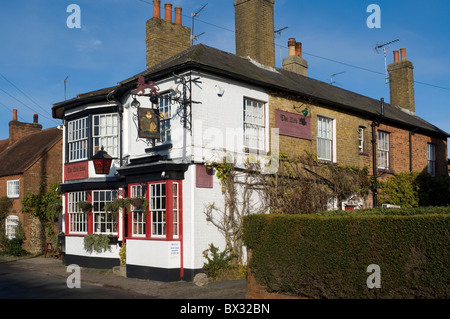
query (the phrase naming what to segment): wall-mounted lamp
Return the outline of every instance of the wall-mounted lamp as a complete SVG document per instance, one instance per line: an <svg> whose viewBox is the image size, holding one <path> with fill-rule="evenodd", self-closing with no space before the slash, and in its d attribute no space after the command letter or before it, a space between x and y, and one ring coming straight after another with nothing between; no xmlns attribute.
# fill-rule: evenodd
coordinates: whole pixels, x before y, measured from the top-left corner
<svg viewBox="0 0 450 319"><path fill-rule="evenodd" d="M104 150L103 145L101 149L101 150L95 154L92 158L96 174L109 174L110 168L112 161L112 157L105 151Z"/></svg>
<svg viewBox="0 0 450 319"><path fill-rule="evenodd" d="M304 108L304 109L299 112L300 113L305 116L307 116L309 113L307 107ZM294 106L296 105L293 106L294 110L296 110L298 113L297 109L301 109L302 106Z"/></svg>

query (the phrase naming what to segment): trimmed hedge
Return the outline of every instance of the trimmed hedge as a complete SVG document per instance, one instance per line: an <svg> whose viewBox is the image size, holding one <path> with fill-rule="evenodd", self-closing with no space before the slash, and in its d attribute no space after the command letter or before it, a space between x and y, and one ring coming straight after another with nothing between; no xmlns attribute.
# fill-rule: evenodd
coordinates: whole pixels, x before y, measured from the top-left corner
<svg viewBox="0 0 450 319"><path fill-rule="evenodd" d="M250 215L245 218L244 227L244 242L252 252L249 265L257 281L265 285L269 292L276 292L309 298L450 298L450 255L449 251L450 207L399 209L379 209L371 210L326 212L308 215ZM368 289L366 282L371 273L367 273L367 267L372 264L380 265L381 272L381 288Z"/></svg>

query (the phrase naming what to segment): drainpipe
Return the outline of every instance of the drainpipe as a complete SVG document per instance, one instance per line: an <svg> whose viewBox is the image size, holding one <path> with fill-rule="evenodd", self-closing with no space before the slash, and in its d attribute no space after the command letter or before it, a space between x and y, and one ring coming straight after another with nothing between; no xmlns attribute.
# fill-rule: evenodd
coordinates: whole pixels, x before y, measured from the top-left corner
<svg viewBox="0 0 450 319"><path fill-rule="evenodd" d="M376 142L376 126L378 125L374 120L371 125L372 129L372 149L373 175L373 179L374 179L372 187L373 199L373 206L375 209L378 205L377 200L377 163Z"/></svg>
<svg viewBox="0 0 450 319"><path fill-rule="evenodd" d="M377 171L378 171L377 164L377 139L376 126L379 126L385 114L384 103L384 98L380 98L381 110L381 114L371 123L372 131L372 156L373 174L373 178L374 180L372 188L373 198L373 206L375 209L378 205L377 194L378 185L377 184L377 176L378 178Z"/></svg>

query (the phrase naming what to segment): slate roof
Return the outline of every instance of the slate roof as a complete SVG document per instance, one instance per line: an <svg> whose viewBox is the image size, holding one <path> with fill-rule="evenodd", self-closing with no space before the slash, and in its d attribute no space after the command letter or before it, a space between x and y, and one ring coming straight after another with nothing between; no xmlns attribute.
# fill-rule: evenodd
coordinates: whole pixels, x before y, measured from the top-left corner
<svg viewBox="0 0 450 319"><path fill-rule="evenodd" d="M3 176L22 174L38 160L58 142L62 139L62 131L56 127L31 134L24 137L0 153L0 177Z"/></svg>
<svg viewBox="0 0 450 319"><path fill-rule="evenodd" d="M324 105L335 109L358 114L373 118L380 116L380 101L369 97L334 86L324 82L281 69L270 68L261 66L247 58L242 57L201 44L194 46L147 70L121 82L117 86L80 95L74 99L56 104L53 108L54 116L61 118L65 108L69 108L94 99L104 99L109 93L109 97L119 97L129 92L136 84L137 79L142 75L148 80L156 81L170 75L175 72L182 72L188 70L198 70L251 84L274 91L308 97ZM417 128L431 133L449 137L450 135L442 130L417 116L404 112L398 107L385 103L385 112L384 120L413 129Z"/></svg>

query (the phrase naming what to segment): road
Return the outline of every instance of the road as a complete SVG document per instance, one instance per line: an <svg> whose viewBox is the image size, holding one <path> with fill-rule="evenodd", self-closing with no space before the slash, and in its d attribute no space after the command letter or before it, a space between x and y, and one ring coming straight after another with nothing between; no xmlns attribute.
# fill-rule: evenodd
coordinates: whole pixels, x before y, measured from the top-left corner
<svg viewBox="0 0 450 319"><path fill-rule="evenodd" d="M98 286L90 284L82 283L80 288L67 288L66 278L57 277L35 272L25 269L13 266L7 263L0 263L0 299L147 299L152 297L147 295L143 295L133 292L116 288Z"/></svg>

